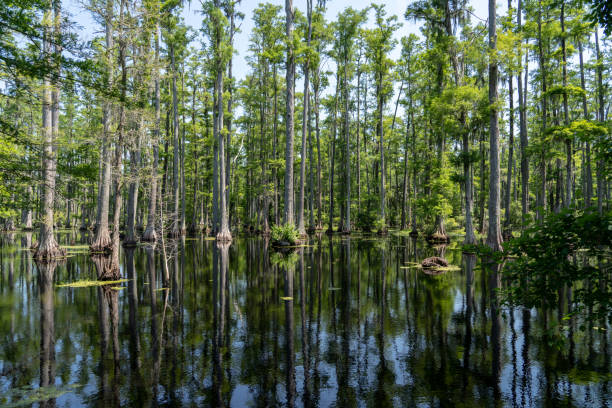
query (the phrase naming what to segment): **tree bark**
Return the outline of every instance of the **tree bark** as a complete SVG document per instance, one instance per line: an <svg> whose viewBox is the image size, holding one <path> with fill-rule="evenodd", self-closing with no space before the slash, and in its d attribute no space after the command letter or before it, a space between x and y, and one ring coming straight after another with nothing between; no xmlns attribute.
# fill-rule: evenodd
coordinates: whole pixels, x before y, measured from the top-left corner
<svg viewBox="0 0 612 408"><path fill-rule="evenodd" d="M502 238L500 228L500 179L499 146L498 109L496 105L498 101L498 91L497 87L498 75L498 67L496 59L496 0L489 0L489 50L491 51L489 65L489 89L490 123L489 127L490 133L490 143L489 160L490 164L489 191L489 225L487 239L486 241L488 246L495 251L501 250Z"/></svg>
<svg viewBox="0 0 612 408"><path fill-rule="evenodd" d="M307 148L306 143L306 137L308 130L309 104L310 100L309 93L309 73L310 63L308 57L307 58L304 65L304 85L303 106L301 158L300 169L300 185L298 213L298 233L303 236L306 234L304 219L305 180ZM307 15L308 23L307 42L306 47L310 47L312 31L312 0L307 0Z"/></svg>
<svg viewBox="0 0 612 408"><path fill-rule="evenodd" d="M56 167L55 142L59 132L59 81L61 52L60 1L54 0L45 13L43 20L44 31L43 36L43 51L47 64L52 65L55 71L52 75L46 74L43 80L42 124L43 134L43 155L42 159L43 171L43 183L42 187L43 193L42 218L40 226L40 236L34 256L37 260L46 261L65 256L66 252L56 242L54 234L54 208ZM54 15L53 24L51 20L52 7ZM54 27L54 33L50 32L52 23ZM53 43L56 45L51 49Z"/></svg>
<svg viewBox="0 0 612 408"><path fill-rule="evenodd" d="M102 117L103 127L102 152L101 154L102 166L102 177L98 197L100 201L98 207L96 218L96 229L94 238L90 247L91 251L98 252L103 252L108 251L111 247L111 241L108 222L112 167L111 158L111 128L112 102L106 99L103 103L103 113ZM113 6L114 0L107 0L106 4L105 23L105 59L108 79L106 85L107 89L111 89L113 85L112 81L113 63L112 58L114 45L113 36Z"/></svg>
<svg viewBox="0 0 612 408"><path fill-rule="evenodd" d="M217 241L222 243L231 241L232 237L229 228L226 195L226 191L227 187L226 183L225 154L225 143L223 131L224 126L223 115L224 110L223 93L223 79L224 69L221 58L221 31L220 22L216 22L215 45L215 49L217 62L216 71L215 91L216 101L215 107L216 119L216 127L214 130L218 141L219 191L219 205L220 227L216 237ZM219 7L219 1L215 0L216 6Z"/></svg>
<svg viewBox="0 0 612 408"><path fill-rule="evenodd" d="M562 83L564 88L563 97L564 123L565 126L569 126L569 114L567 88L567 64L565 30L565 2L562 0L561 7L560 21L561 25L561 36L562 58ZM572 140L568 137L565 141L566 147L566 177L565 206L569 208L571 206L572 198L572 182L573 178L572 163Z"/></svg>
<svg viewBox="0 0 612 408"><path fill-rule="evenodd" d="M511 208L511 194L512 174L514 159L514 97L513 78L510 72L508 76L509 108L509 150L508 157L505 199L505 220L504 225L508 230L510 226Z"/></svg>
<svg viewBox="0 0 612 408"><path fill-rule="evenodd" d="M284 216L284 223L294 225L294 200L293 171L294 129L294 89L295 59L292 41L293 37L293 21L294 17L293 0L285 0L286 24L286 34L288 43L286 61L286 140L285 163L285 192L284 197L285 201Z"/></svg>
<svg viewBox="0 0 612 408"><path fill-rule="evenodd" d="M590 141L586 141L585 146L585 170L584 168L586 187L584 193L585 207L588 208L592 206L593 186L591 162L591 150ZM584 92L582 96L582 100L583 116L585 120L589 120L589 116L588 112L586 90L584 70L583 49L582 41L578 40L581 86Z"/></svg>
<svg viewBox="0 0 612 408"><path fill-rule="evenodd" d="M169 46L169 51L171 63L171 76L172 86L171 90L172 94L173 130L173 171L172 175L173 201L172 225L170 233L170 237L177 237L181 235L180 226L179 189L179 160L180 156L179 135L178 106L178 102L176 80L176 66L174 48L174 44L170 43Z"/></svg>
<svg viewBox="0 0 612 408"><path fill-rule="evenodd" d="M523 95L523 86L522 63L519 63L519 70L517 77L517 82L519 106L519 125L520 139L521 161L520 165L521 169L521 196L522 216L525 217L529 211L529 166L527 149L528 147L525 99L527 95ZM517 12L517 22L518 30L521 31L522 9L522 0L519 0ZM525 74L525 86L527 83L527 74ZM519 55L519 62L521 62L521 59ZM526 60L528 51L526 53Z"/></svg>
<svg viewBox="0 0 612 408"><path fill-rule="evenodd" d="M150 177L150 193L148 207L147 225L142 237L143 241L155 242L157 238L155 228L156 217L157 187L159 152L160 124L161 115L160 104L161 97L160 91L159 52L159 16L157 19L155 30L154 82L155 118L155 124L152 141L153 156L153 160Z"/></svg>
<svg viewBox="0 0 612 408"><path fill-rule="evenodd" d="M605 121L604 104L605 99L604 95L603 78L603 63L600 49L599 40L598 28L596 25L595 30L595 39L597 63L597 83L598 105L598 119L601 123ZM597 178L597 193L598 213L603 215L603 204L605 200L604 186L605 182L604 169L604 164L601 158L597 162L596 176ZM602 155L603 152L599 151Z"/></svg>

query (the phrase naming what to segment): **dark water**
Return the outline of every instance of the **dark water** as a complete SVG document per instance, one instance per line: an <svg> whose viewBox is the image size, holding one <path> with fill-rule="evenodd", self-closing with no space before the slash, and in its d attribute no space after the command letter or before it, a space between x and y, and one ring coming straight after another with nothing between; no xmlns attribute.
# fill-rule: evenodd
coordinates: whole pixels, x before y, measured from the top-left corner
<svg viewBox="0 0 612 408"><path fill-rule="evenodd" d="M611 406L609 332L593 327L578 331L579 320L562 320L558 311L512 309L498 305L493 295L500 282L494 270L483 268L479 260L452 248L432 248L406 237L312 239L309 245L288 258L269 253L262 239L238 237L229 248L218 248L214 241L185 239L169 250L169 289L163 289L164 275L160 255L143 247L121 251L121 274L128 282L102 287L70 288L56 285L83 279L96 279L97 269L84 248L73 248L67 262L38 268L26 249L34 237L24 234L2 235L0 288L0 405L17 406L270 406L433 406ZM439 253L462 269L431 276L406 264ZM565 342L557 346L544 340L547 330L562 322ZM79 245L88 238L77 233L63 233L60 238L63 244Z"/></svg>

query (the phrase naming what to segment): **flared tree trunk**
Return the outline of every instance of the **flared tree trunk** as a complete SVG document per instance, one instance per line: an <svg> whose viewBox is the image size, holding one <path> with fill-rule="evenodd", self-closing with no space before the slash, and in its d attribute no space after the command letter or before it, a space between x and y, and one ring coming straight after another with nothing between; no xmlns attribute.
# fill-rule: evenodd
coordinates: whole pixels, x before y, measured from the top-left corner
<svg viewBox="0 0 612 408"><path fill-rule="evenodd" d="M43 197L39 239L34 257L39 260L49 260L65 256L66 252L56 242L54 234L54 208L55 190L56 160L54 145L59 132L59 75L61 50L60 41L60 1L54 0L53 7L48 8L43 19L44 25L43 42L44 52L48 64L52 64L56 70L53 81L48 73L44 78L43 87L42 121L43 139L42 163L43 177L42 193ZM53 23L51 23L52 8L54 15ZM54 24L54 33L51 32L51 24ZM49 56L53 52L53 61ZM54 50L50 49L55 42ZM51 36L56 37L53 42Z"/></svg>
<svg viewBox="0 0 612 408"><path fill-rule="evenodd" d="M98 197L99 201L96 217L96 229L94 238L90 248L92 252L102 252L110 250L111 244L111 240L108 223L112 168L111 155L111 129L112 103L108 100L103 101L103 112L102 116L103 128L102 151L101 155L102 165L102 176L100 182ZM112 88L113 54L113 6L114 0L107 0L106 4L105 23L105 60L108 78L106 86L108 90Z"/></svg>

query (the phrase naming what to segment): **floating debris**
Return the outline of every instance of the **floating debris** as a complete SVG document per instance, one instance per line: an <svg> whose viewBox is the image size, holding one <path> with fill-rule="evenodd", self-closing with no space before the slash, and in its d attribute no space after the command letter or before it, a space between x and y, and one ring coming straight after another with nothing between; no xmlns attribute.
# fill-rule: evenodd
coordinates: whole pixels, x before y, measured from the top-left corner
<svg viewBox="0 0 612 408"><path fill-rule="evenodd" d="M289 301L293 300L293 297L281 297L281 300L285 301Z"/></svg>
<svg viewBox="0 0 612 408"><path fill-rule="evenodd" d="M67 287L76 288L89 287L98 286L115 285L129 281L129 279L121 279L119 280L82 280L69 283L59 284L55 286L60 287Z"/></svg>

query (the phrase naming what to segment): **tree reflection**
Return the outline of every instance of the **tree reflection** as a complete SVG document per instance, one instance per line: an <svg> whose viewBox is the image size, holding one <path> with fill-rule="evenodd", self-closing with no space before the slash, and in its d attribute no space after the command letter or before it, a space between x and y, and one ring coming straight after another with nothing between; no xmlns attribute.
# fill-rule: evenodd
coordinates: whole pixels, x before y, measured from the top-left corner
<svg viewBox="0 0 612 408"><path fill-rule="evenodd" d="M287 406L291 407L295 406L296 383L295 376L295 366L294 333L293 334L294 327L293 304L294 306L293 292L294 267L289 260L283 267L284 271L284 299L285 321L285 342L286 364L286 398Z"/></svg>
<svg viewBox="0 0 612 408"><path fill-rule="evenodd" d="M54 259L46 262L37 262L40 305L40 330L41 334L40 349L40 387L48 387L55 384L55 369L56 365L55 356L55 330L54 307L54 289L53 287L54 275L57 263ZM41 401L41 407L55 407L55 399L52 398L47 400Z"/></svg>

